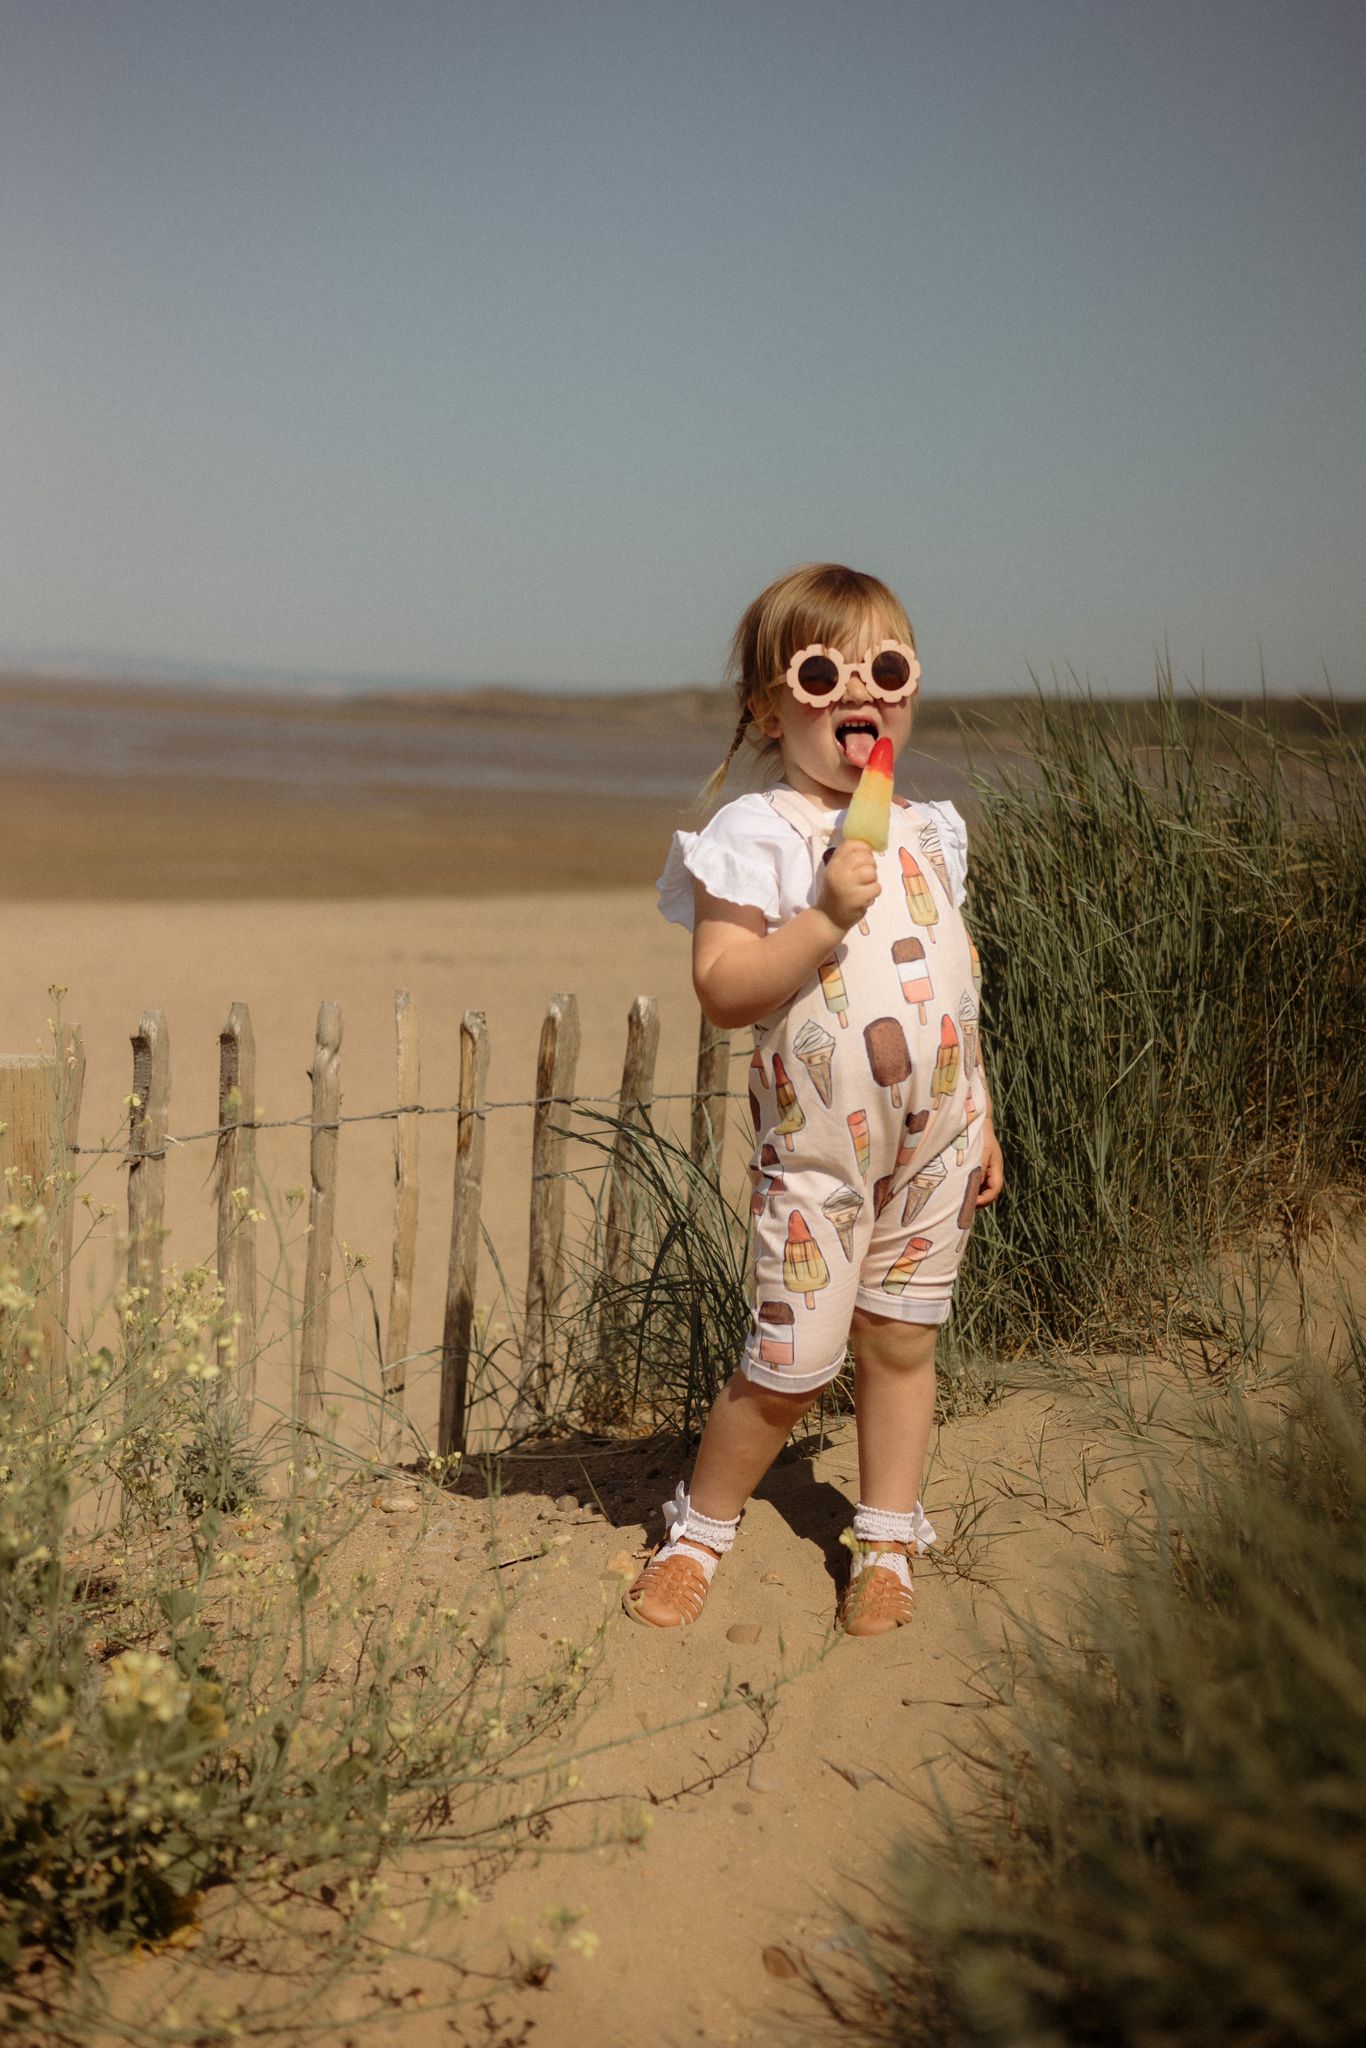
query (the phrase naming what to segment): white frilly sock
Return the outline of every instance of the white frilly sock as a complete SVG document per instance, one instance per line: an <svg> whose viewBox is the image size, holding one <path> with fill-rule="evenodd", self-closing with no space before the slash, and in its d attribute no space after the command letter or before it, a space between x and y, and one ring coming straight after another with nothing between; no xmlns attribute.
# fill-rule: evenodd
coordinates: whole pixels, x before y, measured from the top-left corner
<svg viewBox="0 0 1366 2048"><path fill-rule="evenodd" d="M913 1544L917 1554L921 1554L936 1541L936 1533L918 1501L911 1512L899 1513L857 1503L853 1524L853 1534L858 1547L854 1549L851 1570L851 1579L872 1564L894 1572L908 1590L911 1586L911 1574L908 1559L895 1552L872 1556L862 1547L884 1543Z"/></svg>
<svg viewBox="0 0 1366 2048"><path fill-rule="evenodd" d="M662 1509L666 1531L666 1541L654 1561L660 1561L680 1551L697 1560L709 1584L719 1561L711 1552L727 1553L733 1546L740 1518L726 1521L709 1518L693 1508L683 1483L679 1481L673 1499L664 1503Z"/></svg>

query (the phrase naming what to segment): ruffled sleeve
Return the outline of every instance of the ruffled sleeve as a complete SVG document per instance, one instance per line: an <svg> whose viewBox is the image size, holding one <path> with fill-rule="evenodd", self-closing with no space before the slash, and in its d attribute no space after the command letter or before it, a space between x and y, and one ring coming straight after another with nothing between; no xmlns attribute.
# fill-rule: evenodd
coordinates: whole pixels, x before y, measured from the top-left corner
<svg viewBox="0 0 1366 2048"><path fill-rule="evenodd" d="M761 794L751 792L722 807L699 833L676 831L664 871L657 884L659 908L665 918L692 931L694 911L694 881L699 879L711 894L725 901L758 908L772 928L784 918L784 874L802 845L790 826L777 815Z"/></svg>
<svg viewBox="0 0 1366 2048"><path fill-rule="evenodd" d="M918 807L932 816L938 828L941 848L955 904L961 908L965 900L968 863L968 836L965 822L953 803L946 801L921 802Z"/></svg>

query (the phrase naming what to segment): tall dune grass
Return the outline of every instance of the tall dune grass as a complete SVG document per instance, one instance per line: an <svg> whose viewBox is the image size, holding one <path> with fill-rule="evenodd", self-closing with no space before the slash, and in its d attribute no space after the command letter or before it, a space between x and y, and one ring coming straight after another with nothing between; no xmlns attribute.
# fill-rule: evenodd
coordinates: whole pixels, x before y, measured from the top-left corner
<svg viewBox="0 0 1366 2048"><path fill-rule="evenodd" d="M1082 699L1040 699L1024 766L979 782L984 818L974 837L969 917L985 966L983 1036L1009 1178L1006 1197L975 1235L960 1293L973 1346L999 1356L1031 1344L1104 1345L1148 1339L1200 1267L1237 1239L1273 1226L1293 1245L1336 1192L1360 1187L1366 1160L1366 808L1361 749L1325 715L1321 746L1291 754L1267 724L1205 702L1177 704L1169 679L1144 719Z"/></svg>
<svg viewBox="0 0 1366 2048"><path fill-rule="evenodd" d="M980 1727L968 1743L972 1789L965 1806L899 1855L878 1912L860 1911L872 1988L826 1987L856 2039L873 2048L1037 2048L1089 2042L1111 2048L1345 2048L1361 2040L1366 1971L1366 1349L1359 1331L1339 1372L1305 1366L1284 1423L1268 1429L1230 1402L1199 1482L1156 1493L1156 1527L1122 1572L1095 1568L1072 1612L1069 1644L1032 1634L1006 1728Z"/></svg>

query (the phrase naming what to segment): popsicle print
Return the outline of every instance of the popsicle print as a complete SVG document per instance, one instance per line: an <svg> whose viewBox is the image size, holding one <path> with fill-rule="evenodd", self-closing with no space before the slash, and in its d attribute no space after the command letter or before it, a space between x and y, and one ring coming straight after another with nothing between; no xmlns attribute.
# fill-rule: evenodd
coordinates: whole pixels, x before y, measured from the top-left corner
<svg viewBox="0 0 1366 2048"><path fill-rule="evenodd" d="M973 984L975 993L980 997L982 982L982 973L980 955L976 946L969 933L969 944Z"/></svg>
<svg viewBox="0 0 1366 2048"><path fill-rule="evenodd" d="M925 929L931 943L935 940L934 926L938 923L938 911L921 871L913 856L903 847L898 850L907 907L913 922Z"/></svg>
<svg viewBox="0 0 1366 2048"><path fill-rule="evenodd" d="M961 1252L973 1225L976 1214L976 1197L980 1188L983 1176L983 1169L975 1166L968 1175L963 1198L957 1218L957 1226L962 1234L959 1245Z"/></svg>
<svg viewBox="0 0 1366 2048"><path fill-rule="evenodd" d="M960 1045L956 1028L951 1017L944 1013L941 1020L941 1038L931 1082L931 1102L935 1105L952 1095L957 1084L961 1062Z"/></svg>
<svg viewBox="0 0 1366 2048"><path fill-rule="evenodd" d="M768 1080L761 1053L756 1044L749 1066L751 1074L757 1082L760 1088L767 1088Z"/></svg>
<svg viewBox="0 0 1366 2048"><path fill-rule="evenodd" d="M903 1028L894 1018L882 1017L865 1026L864 1037L869 1063L874 1079L879 1086L890 1088L893 1107L901 1108L900 1084L911 1077L912 1063Z"/></svg>
<svg viewBox="0 0 1366 2048"><path fill-rule="evenodd" d="M760 1361L780 1370L791 1369L794 1359L795 1314L790 1304L777 1301L766 1301L759 1304L757 1315L759 1334L758 1354Z"/></svg>
<svg viewBox="0 0 1366 2048"><path fill-rule="evenodd" d="M899 1295L903 1294L921 1264L932 1248L932 1241L926 1237L911 1236L902 1251L881 1282L882 1289L890 1294Z"/></svg>
<svg viewBox="0 0 1366 2048"><path fill-rule="evenodd" d="M924 946L919 939L906 938L896 942L891 949L891 956L899 975L903 996L908 1004L914 1004L918 1010L919 1021L922 1026L927 1022L926 1004L933 999L934 991L925 962Z"/></svg>
<svg viewBox="0 0 1366 2048"><path fill-rule="evenodd" d="M842 1184L826 1197L822 1204L822 1212L835 1228L846 1260L852 1262L853 1237L859 1216L864 1208L864 1197L850 1185Z"/></svg>
<svg viewBox="0 0 1366 2048"><path fill-rule="evenodd" d="M936 825L931 822L921 827L918 837L920 846L928 862L933 868L947 898L951 894L948 870L943 858L940 836Z"/></svg>
<svg viewBox="0 0 1366 2048"><path fill-rule="evenodd" d="M868 1114L863 1110L857 1110L848 1114L847 1121L859 1177L867 1180L871 1162L871 1151Z"/></svg>
<svg viewBox="0 0 1366 2048"><path fill-rule="evenodd" d="M779 1155L771 1144L765 1144L762 1148L757 1168L752 1169L753 1189L750 1212L756 1219L767 1211L772 1195L786 1192L786 1184L782 1175Z"/></svg>
<svg viewBox="0 0 1366 2048"><path fill-rule="evenodd" d="M828 1009L836 1016L842 1029L848 1029L848 995L841 967L837 958L833 955L817 968L824 1000Z"/></svg>
<svg viewBox="0 0 1366 2048"><path fill-rule="evenodd" d="M776 1128L777 1134L783 1138L786 1149L790 1152L794 1150L793 1134L804 1128L806 1120L792 1083L780 1055L774 1053L773 1066L777 1105L781 1113L781 1119Z"/></svg>
<svg viewBox="0 0 1366 2048"><path fill-rule="evenodd" d="M829 1271L823 1256L802 1213L794 1208L790 1216L783 1257L783 1271L784 1285L789 1292L803 1297L808 1310L814 1310L816 1293L829 1285Z"/></svg>

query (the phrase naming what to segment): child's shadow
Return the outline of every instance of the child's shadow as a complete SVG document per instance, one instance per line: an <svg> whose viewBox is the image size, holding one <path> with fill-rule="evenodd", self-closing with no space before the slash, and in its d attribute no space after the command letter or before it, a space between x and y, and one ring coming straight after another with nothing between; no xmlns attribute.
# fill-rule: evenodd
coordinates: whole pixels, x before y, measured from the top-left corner
<svg viewBox="0 0 1366 2048"><path fill-rule="evenodd" d="M853 1521L853 1502L840 1488L818 1477L809 1457L799 1456L771 1468L755 1494L773 1505L795 1534L819 1545L828 1575L839 1586L847 1576L849 1554L839 1538Z"/></svg>

